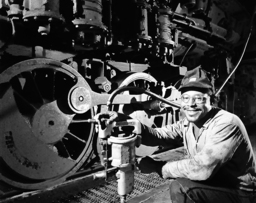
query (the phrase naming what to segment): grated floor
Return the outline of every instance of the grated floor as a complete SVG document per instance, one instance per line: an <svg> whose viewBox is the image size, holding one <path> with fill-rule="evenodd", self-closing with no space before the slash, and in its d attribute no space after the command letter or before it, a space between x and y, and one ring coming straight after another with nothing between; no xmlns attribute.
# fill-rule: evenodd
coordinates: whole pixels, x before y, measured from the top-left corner
<svg viewBox="0 0 256 203"><path fill-rule="evenodd" d="M51 203L119 203L120 199L117 193L117 181L112 181L103 185L81 192L78 193L74 195L71 195L67 198L59 199ZM128 195L127 196L126 200L132 199L132 198L142 194L154 188L167 182L169 180L164 180L159 177L156 173L148 174L144 174L136 172L135 175L135 181L134 190Z"/></svg>
<svg viewBox="0 0 256 203"><path fill-rule="evenodd" d="M76 193L75 195L71 195L65 198L59 199L51 203L120 203L120 198L117 192L117 182L118 181L114 180L103 185L97 186L81 192ZM131 199L150 191L150 190L155 188L161 185L167 184L170 180L165 180L159 177L159 175L155 173L148 174L144 174L139 172L135 172L134 183L134 189L131 193L126 196L126 201L132 200ZM184 158L185 154L184 148L183 147L165 152L156 156L161 160L166 160L166 161L171 159L173 161L178 160Z"/></svg>

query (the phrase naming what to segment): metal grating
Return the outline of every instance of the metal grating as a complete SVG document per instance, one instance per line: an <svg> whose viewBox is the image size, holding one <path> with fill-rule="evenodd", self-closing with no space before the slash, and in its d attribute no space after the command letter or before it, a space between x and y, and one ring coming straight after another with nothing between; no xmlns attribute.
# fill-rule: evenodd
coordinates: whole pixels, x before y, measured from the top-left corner
<svg viewBox="0 0 256 203"><path fill-rule="evenodd" d="M103 185L81 192L78 193L74 195L69 196L68 198L58 199L59 200L52 202L55 203L119 203L120 201L119 194L118 196L117 189L117 181L114 180ZM135 182L134 189L131 194L127 195L127 200L131 199L148 191L156 187L165 183L169 180L164 180L161 178L155 173L148 174L144 174L137 172L135 174Z"/></svg>
<svg viewBox="0 0 256 203"><path fill-rule="evenodd" d="M117 192L117 181L113 179L113 181L105 183L104 184L78 193L74 195L71 195L66 198L59 199L51 203L120 203L120 198ZM135 172L134 190L129 194L128 194L126 199L127 201L137 196L147 192L152 189L164 184L167 184L169 180L165 180L159 177L157 173L146 174L138 172ZM161 160L169 161L170 160L174 161L182 159L187 155L183 147L182 147L162 153L162 155L158 156Z"/></svg>

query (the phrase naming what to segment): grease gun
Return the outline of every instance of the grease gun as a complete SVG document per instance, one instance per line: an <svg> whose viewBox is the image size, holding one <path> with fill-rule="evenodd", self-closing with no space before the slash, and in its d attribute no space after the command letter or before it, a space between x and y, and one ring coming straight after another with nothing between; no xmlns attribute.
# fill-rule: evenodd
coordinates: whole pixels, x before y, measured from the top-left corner
<svg viewBox="0 0 256 203"><path fill-rule="evenodd" d="M118 122L114 122L110 124L106 124L106 121L104 126L99 126L99 133L98 138L101 149L101 153L103 158L101 163L105 169L105 176L107 179L107 169L109 161L113 167L116 167L120 170L116 173L118 184L118 193L120 196L120 202L123 203L126 201L126 196L133 190L134 184L134 175L136 159L135 152L135 147L139 147L141 143L141 124L138 120L132 119L127 119L129 120ZM139 93L144 93L172 106L179 108L180 106L178 103L170 101L154 93L147 90L135 87L128 86L124 86L115 90L110 96L107 102L108 110L110 111L114 97L122 91L131 90L135 91ZM120 135L116 137L112 136L112 131L114 127L131 126L135 128L132 134L128 136L124 137ZM108 146L112 146L111 147L110 151Z"/></svg>
<svg viewBox="0 0 256 203"><path fill-rule="evenodd" d="M141 140L141 126L139 120L129 119L124 121L114 122L110 124L105 124L104 127L100 125L98 134L99 144L101 148L101 153L102 157L101 163L104 167L105 170L104 175L107 180L107 174L109 162L110 162L111 166L116 167L118 170L116 174L118 184L117 191L120 197L120 202L123 203L126 201L126 195L133 191L134 185L134 175L136 159L135 152L135 147L139 147ZM133 132L128 136L123 136L119 135L118 137L112 136L112 132L113 128L118 127L122 127L125 126L133 126L134 128ZM90 119L90 122L96 122L92 119Z"/></svg>

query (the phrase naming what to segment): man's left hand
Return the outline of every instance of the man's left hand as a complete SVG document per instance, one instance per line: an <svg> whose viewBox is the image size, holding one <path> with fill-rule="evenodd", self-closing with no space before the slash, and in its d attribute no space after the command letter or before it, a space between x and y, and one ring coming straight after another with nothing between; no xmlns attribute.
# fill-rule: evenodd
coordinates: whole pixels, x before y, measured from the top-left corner
<svg viewBox="0 0 256 203"><path fill-rule="evenodd" d="M161 169L164 164L165 164L165 162L159 161L155 161L155 160L148 156L144 157L140 159L137 159L137 166L139 169L141 173L149 174L153 172L157 172L160 176L161 174Z"/></svg>

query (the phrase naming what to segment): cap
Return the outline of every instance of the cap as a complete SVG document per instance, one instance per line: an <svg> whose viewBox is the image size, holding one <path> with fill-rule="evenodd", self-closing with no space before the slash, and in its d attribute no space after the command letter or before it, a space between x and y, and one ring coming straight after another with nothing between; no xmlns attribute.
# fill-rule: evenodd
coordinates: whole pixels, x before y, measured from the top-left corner
<svg viewBox="0 0 256 203"><path fill-rule="evenodd" d="M213 85L212 84L207 76L206 71L205 71L200 67L202 66L199 66L191 70L187 71L184 77L181 82L181 85L179 89L180 91L185 88L191 87L202 88L213 89Z"/></svg>

